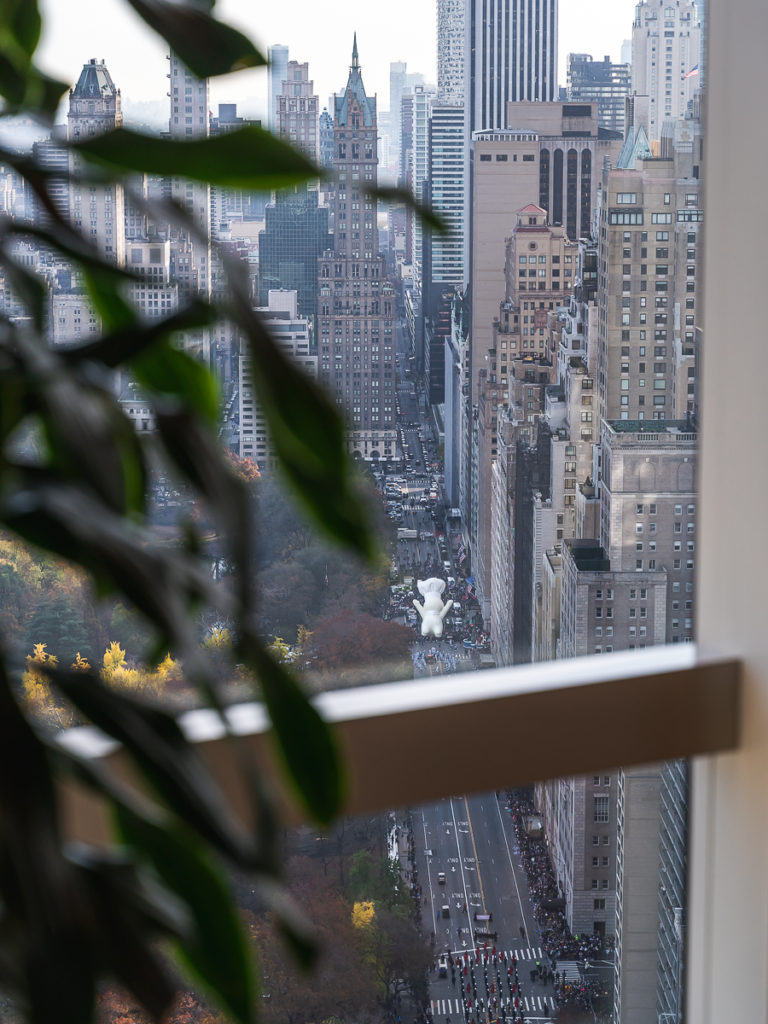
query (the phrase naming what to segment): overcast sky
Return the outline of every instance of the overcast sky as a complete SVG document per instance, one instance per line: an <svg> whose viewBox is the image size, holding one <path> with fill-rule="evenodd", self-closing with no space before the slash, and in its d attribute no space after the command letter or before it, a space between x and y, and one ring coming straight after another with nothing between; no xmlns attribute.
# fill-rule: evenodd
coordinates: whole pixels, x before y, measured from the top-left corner
<svg viewBox="0 0 768 1024"><path fill-rule="evenodd" d="M218 14L246 31L264 50L275 42L289 45L291 59L308 62L322 106L330 94L343 88L351 53L353 31L357 31L364 82L369 93L377 92L381 109L388 108L389 62L406 60L409 71L422 71L429 82L436 80L436 0L333 0L328 4L312 0L218 0ZM91 57L103 58L125 100L165 100L167 67L160 42L129 10L124 0L42 0L47 22L40 57L45 69L69 81L75 81L83 64ZM566 53L587 52L600 59L606 54L618 61L622 40L629 39L636 0L560 0L560 82L564 85ZM266 73L260 70L217 80L212 86L212 103L266 101Z"/></svg>

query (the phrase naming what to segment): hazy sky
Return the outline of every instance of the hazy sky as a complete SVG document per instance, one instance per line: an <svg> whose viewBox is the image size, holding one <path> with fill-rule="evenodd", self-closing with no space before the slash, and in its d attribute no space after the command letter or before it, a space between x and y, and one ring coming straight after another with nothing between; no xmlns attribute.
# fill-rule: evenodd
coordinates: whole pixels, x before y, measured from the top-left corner
<svg viewBox="0 0 768 1024"><path fill-rule="evenodd" d="M264 50L273 43L288 44L291 58L308 62L322 106L330 94L343 88L351 53L353 31L357 30L361 65L367 91L377 93L382 110L388 107L389 62L406 60L409 71L422 71L430 82L436 80L436 0L332 0L328 5L315 0L218 0L218 14L246 31ZM159 40L131 13L125 0L43 0L47 23L40 58L45 69L73 82L89 57L103 58L125 99L165 101L167 67ZM600 59L607 54L617 61L622 41L630 37L636 0L560 0L560 80L563 85L566 53L587 52ZM247 97L266 100L266 73L260 70L218 80L212 85L212 102L244 102Z"/></svg>

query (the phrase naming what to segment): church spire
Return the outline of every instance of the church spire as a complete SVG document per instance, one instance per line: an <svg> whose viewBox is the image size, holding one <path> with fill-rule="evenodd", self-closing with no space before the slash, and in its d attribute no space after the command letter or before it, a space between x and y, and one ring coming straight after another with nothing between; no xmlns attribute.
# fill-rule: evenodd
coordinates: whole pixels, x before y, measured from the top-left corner
<svg viewBox="0 0 768 1024"><path fill-rule="evenodd" d="M356 30L354 34L352 57L352 62L351 69L359 69L358 49L357 47Z"/></svg>

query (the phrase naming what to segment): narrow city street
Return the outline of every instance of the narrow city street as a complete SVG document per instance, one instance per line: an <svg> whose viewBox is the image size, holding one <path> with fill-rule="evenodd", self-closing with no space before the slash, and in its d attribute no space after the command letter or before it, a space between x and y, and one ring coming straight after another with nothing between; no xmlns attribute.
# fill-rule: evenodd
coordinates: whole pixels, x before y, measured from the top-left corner
<svg viewBox="0 0 768 1024"><path fill-rule="evenodd" d="M432 930L435 950L435 970L430 979L430 1006L433 1020L483 1021L496 1019L516 1007L524 1012L527 1020L552 1021L555 1007L553 984L533 979L533 972L551 965L542 948L510 815L502 797L493 794L451 797L413 812L415 861L422 889L424 930ZM570 981L579 978L576 963L565 962L555 965ZM515 989L515 969L520 982ZM445 968L439 966L445 955Z"/></svg>

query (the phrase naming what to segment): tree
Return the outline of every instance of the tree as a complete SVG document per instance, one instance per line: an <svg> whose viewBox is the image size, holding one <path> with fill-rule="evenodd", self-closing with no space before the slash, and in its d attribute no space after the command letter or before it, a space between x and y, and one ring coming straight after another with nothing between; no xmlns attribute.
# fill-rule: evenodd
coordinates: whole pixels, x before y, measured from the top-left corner
<svg viewBox="0 0 768 1024"><path fill-rule="evenodd" d="M332 682L335 687L370 684L387 680L412 678L412 661L409 648L414 639L411 630L397 623L387 622L365 613L346 613L315 623L310 650L313 670L319 675L320 684L324 686Z"/></svg>

